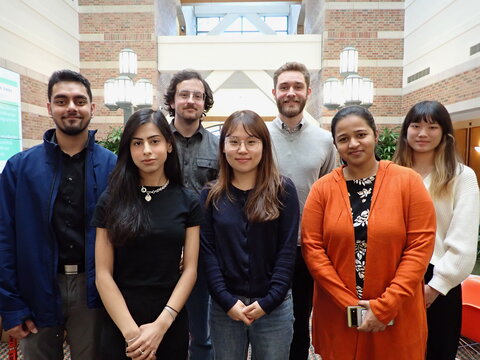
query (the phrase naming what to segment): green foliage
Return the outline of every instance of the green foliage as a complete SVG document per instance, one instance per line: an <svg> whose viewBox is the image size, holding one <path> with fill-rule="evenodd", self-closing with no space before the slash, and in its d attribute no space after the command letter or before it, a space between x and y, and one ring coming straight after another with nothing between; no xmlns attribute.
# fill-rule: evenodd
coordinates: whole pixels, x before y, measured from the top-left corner
<svg viewBox="0 0 480 360"><path fill-rule="evenodd" d="M480 226L479 228L479 234L478 238L477 251L477 261L479 261L480 263Z"/></svg>
<svg viewBox="0 0 480 360"><path fill-rule="evenodd" d="M121 136L123 132L123 127L121 126L119 127L111 127L109 132L104 140L100 140L99 143L101 145L107 149L118 155L118 152L120 141Z"/></svg>
<svg viewBox="0 0 480 360"><path fill-rule="evenodd" d="M478 242L477 249L477 258L476 263L472 272L472 274L479 275L480 275L480 230L479 232Z"/></svg>
<svg viewBox="0 0 480 360"><path fill-rule="evenodd" d="M395 151L396 145L397 140L399 136L399 129L400 128L396 127L392 129L387 127L385 127L379 132L378 143L376 147L376 152L379 157L383 160L391 160Z"/></svg>

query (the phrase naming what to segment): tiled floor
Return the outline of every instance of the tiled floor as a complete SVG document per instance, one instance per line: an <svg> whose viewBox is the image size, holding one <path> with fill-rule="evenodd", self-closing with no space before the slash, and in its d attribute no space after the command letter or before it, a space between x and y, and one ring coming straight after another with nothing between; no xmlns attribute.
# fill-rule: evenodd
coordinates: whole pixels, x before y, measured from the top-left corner
<svg viewBox="0 0 480 360"><path fill-rule="evenodd" d="M479 360L480 358L480 343L476 343L466 338L461 338L460 343L457 354L457 360Z"/></svg>
<svg viewBox="0 0 480 360"><path fill-rule="evenodd" d="M457 360L480 360L480 343L476 343L466 338L461 338L459 349L457 355ZM8 344L4 342L0 342L0 360L8 360ZM310 350L309 360L321 360L321 358L313 353L313 347L311 347ZM64 360L70 360L70 357L68 348L66 345L65 350L66 355ZM21 353L20 355L18 359L22 359Z"/></svg>
<svg viewBox="0 0 480 360"><path fill-rule="evenodd" d="M0 360L8 360L8 353L9 349L8 347L8 343L4 342L0 342ZM69 348L67 344L65 344L64 347L64 352L65 356L64 360L70 360L70 352ZM23 356L19 350L17 350L18 360L22 359L23 360Z"/></svg>
<svg viewBox="0 0 480 360"><path fill-rule="evenodd" d="M8 360L8 344L4 342L0 342L0 360ZM309 359L307 360L321 360L320 356L315 354L314 355L313 348L311 345L310 350ZM65 344L64 348L65 356L64 360L70 360L70 354L69 350L68 345ZM20 351L18 351L18 359L24 359L21 355ZM465 359L460 359L463 360Z"/></svg>

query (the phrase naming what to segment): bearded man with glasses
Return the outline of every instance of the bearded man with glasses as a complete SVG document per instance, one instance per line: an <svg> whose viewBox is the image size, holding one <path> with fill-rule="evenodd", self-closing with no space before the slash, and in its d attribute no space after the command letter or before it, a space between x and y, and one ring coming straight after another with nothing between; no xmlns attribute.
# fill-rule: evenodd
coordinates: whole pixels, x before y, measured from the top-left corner
<svg viewBox="0 0 480 360"><path fill-rule="evenodd" d="M212 134L202 126L201 119L213 105L213 94L208 84L197 71L190 70L183 70L173 75L164 98L166 107L173 119L170 125L176 140L176 144L184 178L185 186L199 194L206 183L217 178L218 172L217 154L218 150L218 137ZM207 286L204 270L200 262L197 274L197 281L186 304L189 318L190 344L189 352L190 360L213 360L213 352L211 344L208 318L210 297Z"/></svg>

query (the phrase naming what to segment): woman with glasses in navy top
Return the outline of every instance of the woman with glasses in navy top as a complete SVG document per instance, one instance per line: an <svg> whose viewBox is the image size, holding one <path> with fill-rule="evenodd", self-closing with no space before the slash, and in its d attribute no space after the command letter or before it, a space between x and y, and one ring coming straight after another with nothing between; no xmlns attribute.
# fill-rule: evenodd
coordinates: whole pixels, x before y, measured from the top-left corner
<svg viewBox="0 0 480 360"><path fill-rule="evenodd" d="M294 267L299 218L299 208L296 190L290 179L281 177L274 162L270 135L262 118L252 111L245 110L233 113L224 123L219 140L219 179L201 192L200 201L205 207L205 220L201 227L201 252L204 261L209 289L213 300L210 309L211 335L216 360L246 359L249 343L255 360L288 359L293 330L293 312L290 287Z"/></svg>

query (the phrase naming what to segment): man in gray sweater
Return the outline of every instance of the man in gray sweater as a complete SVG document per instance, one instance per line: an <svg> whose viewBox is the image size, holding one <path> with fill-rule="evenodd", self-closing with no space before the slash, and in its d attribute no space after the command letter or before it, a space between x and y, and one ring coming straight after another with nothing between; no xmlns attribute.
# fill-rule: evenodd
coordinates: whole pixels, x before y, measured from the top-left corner
<svg viewBox="0 0 480 360"><path fill-rule="evenodd" d="M272 122L267 124L275 147L277 160L281 174L292 179L297 189L301 213L312 184L319 178L332 170L336 163L336 151L333 144L331 133L308 121L304 118L303 111L307 100L311 93L310 82L310 75L305 65L294 62L289 62L280 67L274 74L274 88L272 92L277 104L279 114ZM309 320L312 308L313 286L313 281L305 264L301 252L301 241L299 233L295 270L293 279L292 290L295 317L293 338L290 351L290 359L307 360L310 345Z"/></svg>

